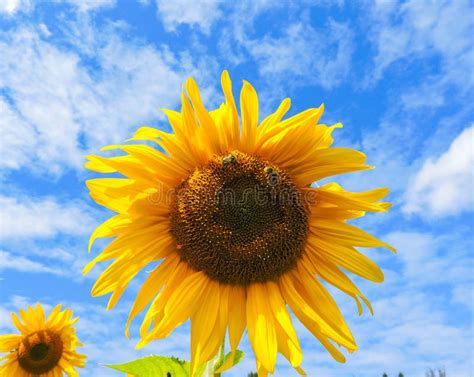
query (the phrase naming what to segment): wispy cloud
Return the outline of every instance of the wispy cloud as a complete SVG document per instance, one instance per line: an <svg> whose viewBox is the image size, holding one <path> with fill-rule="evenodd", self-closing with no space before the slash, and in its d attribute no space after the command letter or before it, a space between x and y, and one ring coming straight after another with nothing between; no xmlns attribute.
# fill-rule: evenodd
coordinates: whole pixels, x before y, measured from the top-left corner
<svg viewBox="0 0 474 377"><path fill-rule="evenodd" d="M95 222L90 210L82 204L78 202L60 203L51 198L39 199L0 196L0 211L2 215L0 219L1 223L0 230L0 239L6 240L53 237L59 234L82 235L87 234L90 230L88 225Z"/></svg>
<svg viewBox="0 0 474 377"><path fill-rule="evenodd" d="M39 273L46 273L56 275L63 275L62 270L56 268L52 268L45 264L35 261L23 256L15 255L5 251L0 251L0 271L5 270L13 270L18 272Z"/></svg>
<svg viewBox="0 0 474 377"><path fill-rule="evenodd" d="M160 0L156 0L156 5L158 10L158 14L164 25L168 31L175 31L177 26L185 24L191 26L195 26L208 35L213 24L222 14L219 6L224 2L221 0L203 0L199 1L185 0L172 1Z"/></svg>
<svg viewBox="0 0 474 377"><path fill-rule="evenodd" d="M369 23L367 22L370 38L373 42L377 52L374 58L374 67L369 75L371 82L380 80L385 71L396 62L403 62L407 65L428 58L439 59L439 68L436 74L424 74L422 81L408 89L402 98L402 102L407 108L430 107L436 107L444 104L447 90L453 86L464 92L472 91L474 83L474 77L472 73L472 64L474 60L474 48L471 35L474 29L474 20L472 16L472 5L468 0L452 1L427 1L410 0L401 4L391 1L378 1L368 6ZM419 70L427 70L424 65L420 63Z"/></svg>
<svg viewBox="0 0 474 377"><path fill-rule="evenodd" d="M386 240L396 247L398 251L398 261L402 263L400 274L402 273L404 289L410 289L414 287L425 287L430 285L445 284L456 286L472 283L474 280L471 275L474 268L474 260L469 251L474 245L473 240L469 238L469 230L460 226L450 234L434 235L428 232L416 232L396 231L386 235ZM423 266L421 274L420 266Z"/></svg>
<svg viewBox="0 0 474 377"><path fill-rule="evenodd" d="M58 0L61 2L69 4L75 7L81 12L85 12L92 11L104 8L110 8L116 5L116 0Z"/></svg>
<svg viewBox="0 0 474 377"><path fill-rule="evenodd" d="M265 35L259 38L250 38L242 42L252 57L258 64L260 75L271 80L281 79L286 80L304 82L305 85L318 85L326 89L330 89L341 83L348 76L353 49L352 34L349 25L331 20L318 30L311 26L310 22L304 20L286 26L282 35L278 36Z"/></svg>
<svg viewBox="0 0 474 377"><path fill-rule="evenodd" d="M349 74L354 47L353 32L348 23L330 18L326 19L323 24L315 24L311 22L309 8L305 11L287 2L277 3L263 0L255 2L249 1L239 2L235 6L226 8L225 17L219 35L219 48L223 56L233 65L244 65L252 61L256 66L260 77L268 87L268 92L278 90L282 87L316 86L326 89L333 89L342 83ZM272 16L273 29L260 29L257 24L261 18ZM338 5L333 2L318 2L311 5L316 9Z"/></svg>

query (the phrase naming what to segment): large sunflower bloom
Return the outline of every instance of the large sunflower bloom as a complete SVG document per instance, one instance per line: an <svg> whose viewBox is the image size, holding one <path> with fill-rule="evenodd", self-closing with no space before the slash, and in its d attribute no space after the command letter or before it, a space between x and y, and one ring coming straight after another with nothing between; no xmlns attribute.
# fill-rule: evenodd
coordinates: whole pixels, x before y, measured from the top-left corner
<svg viewBox="0 0 474 377"><path fill-rule="evenodd" d="M9 352L6 356L0 358L3 362L0 366L0 376L9 377L31 377L35 376L54 377L62 377L64 372L71 377L79 375L74 368L79 367L83 368L86 356L76 353L75 348L82 345L76 336L73 325L78 319L72 317L72 312L69 308L62 311L60 304L54 308L46 320L42 305L38 304L34 307L28 306L26 311L20 309L19 319L15 313L12 313L12 321L21 334L9 334L0 336L0 352Z"/></svg>
<svg viewBox="0 0 474 377"><path fill-rule="evenodd" d="M86 266L85 274L98 262L114 260L97 280L92 290L94 296L112 293L107 308L113 308L133 277L151 262L162 261L148 276L138 294L128 319L126 333L132 319L150 303L140 330L142 346L152 340L167 337L177 326L191 319L191 375L201 365L215 356L227 332L232 352L236 350L246 327L255 356L260 377L273 373L278 351L301 373L302 352L289 309L339 362L345 358L334 344L356 351L356 343L336 304L321 281L326 281L353 297L361 311L360 300L369 303L340 267L372 281L382 282L382 270L354 247L392 247L345 221L364 215L366 211L387 211L389 203L378 201L389 192L384 187L365 192L347 192L335 183L312 188L312 182L337 174L368 169L364 153L345 148L331 148L333 130L342 126L317 124L324 107L309 109L282 121L291 104L286 98L274 113L259 122L259 106L256 91L245 81L240 96L241 120L238 114L228 73L224 71L221 79L225 102L218 109L208 112L203 105L196 83L192 78L187 80L183 94L181 112L165 110L173 131L169 133L148 127L139 128L132 139L156 143L159 149L143 144L113 145L103 149L119 149L126 154L110 157L88 156L87 168L100 173L121 173L125 178L97 178L87 182L92 197L97 203L119 213L98 227L91 236L90 244L99 237L115 237L102 253Z"/></svg>

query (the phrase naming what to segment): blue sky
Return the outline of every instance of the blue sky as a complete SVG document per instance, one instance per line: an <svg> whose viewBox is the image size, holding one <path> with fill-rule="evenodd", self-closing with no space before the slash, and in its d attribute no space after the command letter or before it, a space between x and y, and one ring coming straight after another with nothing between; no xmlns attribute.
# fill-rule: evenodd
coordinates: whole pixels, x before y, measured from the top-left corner
<svg viewBox="0 0 474 377"><path fill-rule="evenodd" d="M83 181L92 175L82 168L84 156L106 144L124 141L137 128L143 124L169 129L158 108L178 109L181 85L191 74L201 86L208 108L216 107L222 99L219 84L221 70L228 69L237 89L244 78L256 86L263 111L268 113L286 96L292 97L292 113L325 103L324 123L343 122L344 128L335 132L336 144L361 149L377 169L335 178L349 190L361 190L383 185L391 188L394 206L389 214L373 214L355 222L399 248L396 256L379 249L366 252L383 267L387 279L381 286L354 278L374 304L375 316L357 316L354 302L333 290L361 348L344 365L336 363L302 327L298 328L305 354L303 366L311 376L380 376L385 371L394 377L401 369L408 376L423 376L427 368L445 367L449 376L464 377L473 376L473 205L474 87L473 8L469 1L282 1L243 1L236 4L216 0L142 1L87 0L43 1L8 0L0 2L0 183L0 334L12 330L8 312L38 301L50 306L60 303L70 306L80 317L77 328L89 359L83 376L117 376L99 364L127 361L151 353L188 357L188 328L186 324L167 339L136 352L137 323L132 330L132 341L122 336L126 315L145 272L134 281L114 311L104 311L106 298L90 298L89 291L101 268L96 268L90 276L82 277L81 269L90 258L85 250L90 231L111 214L90 201ZM229 376L241 376L255 368L247 340L242 345L248 356ZM275 376L294 375L281 358ZM92 254L98 253L102 244L98 243Z"/></svg>

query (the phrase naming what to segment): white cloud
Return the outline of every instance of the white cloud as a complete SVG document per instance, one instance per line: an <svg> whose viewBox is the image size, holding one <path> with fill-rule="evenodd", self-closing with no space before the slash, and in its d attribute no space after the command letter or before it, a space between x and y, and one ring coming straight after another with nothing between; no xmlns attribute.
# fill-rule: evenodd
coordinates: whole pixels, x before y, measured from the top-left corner
<svg viewBox="0 0 474 377"><path fill-rule="evenodd" d="M58 174L68 167L82 168L83 156L91 149L95 151L106 143L121 142L130 136L132 131L144 123L162 116L157 109L169 107L173 108L179 103L180 89L183 81L189 74L196 73L195 61L190 61L187 56L178 57L165 46L159 50L151 45L122 39L119 31L112 27L99 31L86 18L82 18L79 27L73 23L69 24L70 34L65 36L71 44L80 41L73 50L65 50L44 37L44 33L25 26L0 35L0 91L0 112L3 132L8 136L1 141L3 156L2 167L13 169L23 167ZM97 69L92 72L82 58L95 62Z"/></svg>
<svg viewBox="0 0 474 377"><path fill-rule="evenodd" d="M12 270L20 272L39 273L45 273L57 275L63 275L62 270L57 268L53 268L42 263L35 261L23 256L15 255L5 251L0 251L0 271L5 270Z"/></svg>
<svg viewBox="0 0 474 377"><path fill-rule="evenodd" d="M429 214L437 216L445 216L473 210L474 199L472 195L474 187L473 183L474 161L474 126L471 126L458 135L446 152L439 157L427 159L420 170L416 174L408 188L405 196L406 203L403 209L405 213L410 214L414 213Z"/></svg>
<svg viewBox="0 0 474 377"><path fill-rule="evenodd" d="M32 4L30 0L1 0L0 3L0 14L4 14L8 16L11 16L18 12L22 12L20 11L26 12L31 10L32 6Z"/></svg>
<svg viewBox="0 0 474 377"><path fill-rule="evenodd" d="M0 196L0 212L2 215L0 218L0 239L4 240L13 239L23 239L53 237L59 234L78 235L83 235L90 232L90 225L95 222L90 213L84 205L78 202L58 202L50 198L42 199L24 198Z"/></svg>
<svg viewBox="0 0 474 377"><path fill-rule="evenodd" d="M198 1L188 0L177 0L173 1L161 0L157 0L156 3L160 17L162 18L165 28L169 31L174 31L176 27L182 24L199 27L204 33L209 34L211 28L213 24L221 15L219 7L222 3L222 0L202 0Z"/></svg>

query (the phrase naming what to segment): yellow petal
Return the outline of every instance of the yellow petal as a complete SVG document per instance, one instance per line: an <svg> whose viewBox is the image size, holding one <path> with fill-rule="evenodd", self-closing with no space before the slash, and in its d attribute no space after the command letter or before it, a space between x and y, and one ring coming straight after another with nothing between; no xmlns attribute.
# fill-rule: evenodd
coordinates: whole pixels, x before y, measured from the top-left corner
<svg viewBox="0 0 474 377"><path fill-rule="evenodd" d="M269 308L269 304L268 300L267 291L264 284L256 283L247 286L247 323L249 339L256 357L269 372L273 373L276 361L277 351L277 342L275 325L272 313Z"/></svg>
<svg viewBox="0 0 474 377"><path fill-rule="evenodd" d="M176 269L179 262L179 257L176 255L167 258L156 268L150 273L140 289L137 295L127 320L125 333L128 338L129 336L129 327L132 321L158 293L166 283L172 273Z"/></svg>
<svg viewBox="0 0 474 377"><path fill-rule="evenodd" d="M131 161L135 160L140 163L139 170L142 171L148 170L151 174L152 177L165 182L173 186L177 184L181 179L185 178L188 172L180 167L176 162L156 149L144 144L134 144L132 145L110 145L101 149L104 150L120 149L128 153L131 158ZM113 158L109 158L107 162L117 166L117 170L121 172L120 168L121 168L120 164L113 164ZM133 172L134 175L139 174L138 172Z"/></svg>
<svg viewBox="0 0 474 377"><path fill-rule="evenodd" d="M242 119L242 135L241 148L243 152L250 152L253 150L255 142L257 129L259 112L257 93L250 83L244 81L240 97L240 103Z"/></svg>
<svg viewBox="0 0 474 377"><path fill-rule="evenodd" d="M89 189L91 197L93 198L96 203L119 213L125 213L130 206L134 198L150 189L148 186L141 184L135 180L119 178L99 178L86 181L86 184Z"/></svg>
<svg viewBox="0 0 474 377"><path fill-rule="evenodd" d="M285 98L280 104L276 111L265 118L260 125L257 130L258 140L257 148L263 144L270 136L271 138L271 133L267 132L268 130L272 129L275 125L279 123L283 117L289 110L291 105L291 101L289 98Z"/></svg>
<svg viewBox="0 0 474 377"><path fill-rule="evenodd" d="M210 279L202 272L195 272L184 279L179 287L175 289L170 295L167 301L164 305L163 312L163 317L160 322L158 322L147 337L148 339L161 338L166 336L176 327L192 316L201 303L201 298Z"/></svg>
<svg viewBox="0 0 474 377"><path fill-rule="evenodd" d="M113 173L118 172L129 178L134 179L152 187L158 184L159 181L152 171L145 169L140 161L128 155L108 158L96 155L89 155L85 157L90 161L85 164L85 168L99 172L106 173Z"/></svg>
<svg viewBox="0 0 474 377"><path fill-rule="evenodd" d="M231 347L231 350L235 352L237 349L246 326L246 289L242 287L238 286L231 286L229 294L228 311L229 342Z"/></svg>
<svg viewBox="0 0 474 377"><path fill-rule="evenodd" d="M312 159L309 163L300 165L291 170L295 183L302 187L306 186L318 180L331 176L344 173L372 169L373 167L364 164L366 158L364 154L358 151L346 148L323 148L315 151Z"/></svg>
<svg viewBox="0 0 474 377"><path fill-rule="evenodd" d="M258 153L262 155L280 167L291 173L293 168L299 166L307 161L312 161L311 151L316 148L320 148L319 144L322 137L325 134L327 127L316 124L322 112L320 109L310 109L295 116L289 118L268 130L261 138L260 142L263 143L258 149Z"/></svg>
<svg viewBox="0 0 474 377"><path fill-rule="evenodd" d="M350 279L334 264L326 262L317 255L307 253L308 259L311 262L313 267L319 276L326 281L350 296L354 299L357 305L359 314L362 314L362 306L359 300L359 298L365 303L371 313L374 314L370 303Z"/></svg>
<svg viewBox="0 0 474 377"><path fill-rule="evenodd" d="M302 127L309 126L309 129L315 128L317 123L323 112L324 107L322 105L321 107L308 109L289 118L277 123L272 127L268 127L268 129L262 129L266 131L262 137L262 143L266 143L266 149L275 149L275 147L279 147L278 143L284 143L292 138ZM314 143L318 140L314 138L309 139L307 139L306 143ZM279 111L283 111L290 104L286 102L287 103L282 104L283 108ZM285 140L287 136L289 138Z"/></svg>
<svg viewBox="0 0 474 377"><path fill-rule="evenodd" d="M340 332L340 329L325 321L317 311L319 310L310 306L297 290L290 276L287 274L280 277L280 287L285 300L289 305L295 314L305 325L311 332L313 328L317 328L319 332L332 339L349 349L355 349L355 342ZM311 324L310 328L307 324Z"/></svg>
<svg viewBox="0 0 474 377"><path fill-rule="evenodd" d="M146 335L152 322L157 316L161 320L164 314L163 311L164 306L173 292L180 287L182 283L192 272L188 264L183 262L178 264L174 270L172 270L163 290L153 300L147 312L140 328L140 335L143 339ZM146 340L142 344L146 344Z"/></svg>
<svg viewBox="0 0 474 377"><path fill-rule="evenodd" d="M203 133L199 133L199 129L196 117L193 109L189 101L183 91L182 96L182 108L183 124L188 136L192 141L189 145L198 165L203 164L207 161L212 154L212 150L209 148L208 141L208 137Z"/></svg>
<svg viewBox="0 0 474 377"><path fill-rule="evenodd" d="M356 193L352 193L343 191L335 191L326 189L324 186L318 187L320 188L311 189L316 191L318 202L329 203L339 207L351 210L362 211L372 211L376 212L381 211L386 211L390 207L389 203L375 203L367 201L361 200L363 196L352 195ZM305 190L311 190L310 188Z"/></svg>
<svg viewBox="0 0 474 377"><path fill-rule="evenodd" d="M116 232L117 228L123 227L130 224L131 220L128 218L121 215L117 215L107 220L97 227L94 231L90 237L88 247L88 252L90 252L92 246L95 240L99 238L106 237L112 237L117 234Z"/></svg>
<svg viewBox="0 0 474 377"><path fill-rule="evenodd" d="M310 245L309 252L316 252L321 258L326 259L344 268L349 271L369 280L376 282L381 282L385 279L382 270L370 259L352 247L344 246L330 243L322 239L317 240L312 237L308 237L308 244Z"/></svg>
<svg viewBox="0 0 474 377"><path fill-rule="evenodd" d="M278 342L278 347L285 356L290 362L293 367L296 367L300 365L302 361L302 353L298 338L294 328L285 303L281 295L279 287L275 282L268 282L266 285L268 290L268 294L271 310L274 316L276 325L276 330Z"/></svg>
<svg viewBox="0 0 474 377"><path fill-rule="evenodd" d="M84 267L83 274L87 274L98 262L100 262L120 257L124 258L135 256L142 251L146 251L154 247L158 247L165 243L171 242L171 235L167 233L170 225L165 222L161 222L155 223L157 219L142 219L146 221L135 221L135 226L137 223L142 225L141 230L139 226L136 230L130 225L126 233L121 234L111 242L107 246L101 253ZM157 260L161 258L157 253ZM161 234L161 237L156 236Z"/></svg>
<svg viewBox="0 0 474 377"><path fill-rule="evenodd" d="M40 329L43 329L46 321L45 316L45 314L42 306L38 303L37 303L34 308L34 319L36 323L36 327Z"/></svg>
<svg viewBox="0 0 474 377"><path fill-rule="evenodd" d="M218 138L218 134L216 126L212 118L204 106L201 99L198 87L194 79L190 78L186 82L186 89L189 96L193 105L196 116L205 136L208 140L209 145L212 149L212 151L217 153L222 152L221 144Z"/></svg>
<svg viewBox="0 0 474 377"><path fill-rule="evenodd" d="M317 221L311 222L310 226L310 230L313 231L316 236L341 245L368 247L384 247L394 252L397 252L393 247L355 226L337 221L320 219Z"/></svg>
<svg viewBox="0 0 474 377"><path fill-rule="evenodd" d="M8 334L6 335L0 335L0 352L10 352L12 349L17 348L21 340L21 336L16 334Z"/></svg>
<svg viewBox="0 0 474 377"><path fill-rule="evenodd" d="M353 336L340 311L335 301L323 285L319 282L311 268L311 264L306 256L303 256L297 264L297 269L291 273L294 285L298 292L307 304L315 310L327 324L331 326L338 334L352 344L356 343Z"/></svg>
<svg viewBox="0 0 474 377"><path fill-rule="evenodd" d="M191 352L190 375L194 376L198 368L204 363L208 361L215 356L224 339L225 331L225 326L220 326L219 320L220 302L220 298L221 294L220 290L219 283L213 281L209 281L205 293L201 300L206 303L205 306L200 306L191 318Z"/></svg>
<svg viewBox="0 0 474 377"><path fill-rule="evenodd" d="M68 376L69 377L77 377L79 376L77 371L75 371L71 364L63 357L64 358L61 358L58 364L61 368Z"/></svg>
<svg viewBox="0 0 474 377"><path fill-rule="evenodd" d="M232 91L232 84L228 72L224 70L221 76L221 83L224 94L229 115L228 114L229 120L230 134L231 136L228 142L230 148L237 148L240 144L240 124L235 102Z"/></svg>

